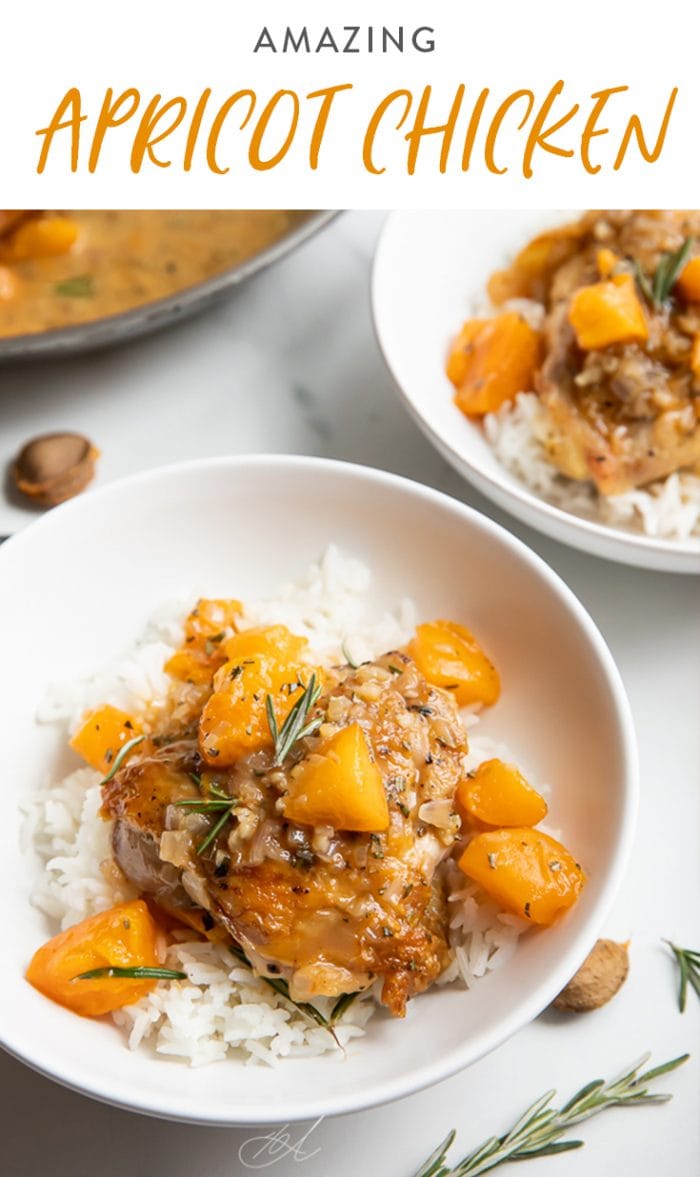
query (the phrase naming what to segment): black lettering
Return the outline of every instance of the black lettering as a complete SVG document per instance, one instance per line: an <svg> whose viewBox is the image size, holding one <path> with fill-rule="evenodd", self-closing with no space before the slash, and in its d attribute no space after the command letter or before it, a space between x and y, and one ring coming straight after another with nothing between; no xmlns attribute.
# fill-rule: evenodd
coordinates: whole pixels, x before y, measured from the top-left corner
<svg viewBox="0 0 700 1177"><path fill-rule="evenodd" d="M297 40L294 39L294 35L292 31L289 27L286 29L282 51L286 53L291 49L294 52L301 52L302 46L306 53L310 53L310 47L308 31L305 25L300 32Z"/></svg>
<svg viewBox="0 0 700 1177"><path fill-rule="evenodd" d="M262 48L267 49L271 49L275 54L277 51L276 47L267 27L264 27L260 34L252 52L257 53Z"/></svg>

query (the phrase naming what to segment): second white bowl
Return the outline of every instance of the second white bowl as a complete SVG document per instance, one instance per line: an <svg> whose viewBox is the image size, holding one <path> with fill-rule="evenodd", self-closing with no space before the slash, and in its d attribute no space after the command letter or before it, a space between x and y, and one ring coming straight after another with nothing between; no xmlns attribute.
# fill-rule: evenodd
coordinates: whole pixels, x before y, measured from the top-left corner
<svg viewBox="0 0 700 1177"><path fill-rule="evenodd" d="M480 211L395 212L387 220L376 252L372 293L375 324L380 345L404 401L425 434L460 473L487 497L531 526L567 544L619 562L666 571L700 573L700 539L674 540L653 538L577 516L538 497L498 460L478 425L468 420L453 402L453 389L444 371L449 348L464 319L472 316L483 305L487 279L495 269L506 264L517 250L544 227L575 219L581 211Z"/></svg>

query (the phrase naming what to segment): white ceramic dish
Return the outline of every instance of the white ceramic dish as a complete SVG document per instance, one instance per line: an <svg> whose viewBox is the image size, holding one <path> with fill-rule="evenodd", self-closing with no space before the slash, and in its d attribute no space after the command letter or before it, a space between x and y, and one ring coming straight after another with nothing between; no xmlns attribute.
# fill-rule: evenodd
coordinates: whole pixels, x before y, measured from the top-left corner
<svg viewBox="0 0 700 1177"><path fill-rule="evenodd" d="M408 408L430 440L469 482L500 506L533 527L565 543L600 556L628 564L672 572L700 573L700 538L681 541L655 539L579 517L546 502L533 493L498 461L478 426L469 421L453 403L453 389L444 371L449 345L464 320L483 304L487 278L542 228L579 217L580 210L532 211L480 211L395 212L388 218L379 242L374 265L372 297L376 331L387 363Z"/></svg>
<svg viewBox="0 0 700 1177"><path fill-rule="evenodd" d="M635 743L627 698L609 651L587 613L562 581L533 553L490 520L430 489L374 470L310 458L262 456L203 461L156 470L90 493L46 515L0 548L0 614L6 619L3 654L5 724L0 759L5 798L0 836L0 890L4 898L4 943L0 985L0 1040L10 1052L59 1082L99 1099L150 1114L201 1123L240 1124L313 1118L367 1107L413 1092L475 1061L537 1015L572 975L595 940L620 880L633 834L637 784ZM554 791L550 818L585 866L589 879L578 905L554 928L527 936L512 961L469 992L459 987L433 990L412 1002L405 1022L380 1014L346 1056L283 1062L276 1070L224 1061L198 1070L129 1050L111 1022L82 1020L38 994L22 978L29 958L51 929L28 900L36 865L21 847L19 802L66 756L57 733L34 722L35 711L48 683L88 674L132 643L154 608L198 582L214 593L255 597L303 571L332 540L373 566L378 610L411 593L422 617L451 616L471 624L502 671L503 698L484 722L484 731L506 740Z"/></svg>

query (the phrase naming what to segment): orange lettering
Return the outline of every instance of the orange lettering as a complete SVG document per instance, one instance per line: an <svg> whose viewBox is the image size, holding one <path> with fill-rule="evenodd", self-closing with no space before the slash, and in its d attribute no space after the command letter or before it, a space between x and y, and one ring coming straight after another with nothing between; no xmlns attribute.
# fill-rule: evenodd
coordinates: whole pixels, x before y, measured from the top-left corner
<svg viewBox="0 0 700 1177"><path fill-rule="evenodd" d="M309 159L311 170L317 170L319 153L326 128L332 104L336 94L344 90L349 90L353 88L352 84L342 84L312 92L307 95L308 99L322 98L323 100L313 130L310 144Z"/></svg>
<svg viewBox="0 0 700 1177"><path fill-rule="evenodd" d="M657 162L663 148L671 115L679 89L674 86L669 98L657 140L655 146L651 150L647 148L640 120L637 115L632 115L624 134L614 165L614 170L619 170L634 132L640 152L645 161L649 163Z"/></svg>
<svg viewBox="0 0 700 1177"><path fill-rule="evenodd" d="M499 106L490 124L485 143L484 151L487 168L490 172L501 175L507 173L508 167L499 168L495 162L494 151L498 135L505 116L511 107L522 98L527 98L527 110L518 125L518 130L523 128L532 111L535 99L534 93L529 90L521 90L516 91L507 97Z"/></svg>
<svg viewBox="0 0 700 1177"><path fill-rule="evenodd" d="M177 97L169 100L159 109L161 95L156 95L147 106L134 139L131 155L131 170L136 173L140 171L145 153L148 153L150 161L160 168L170 167L171 160L164 161L157 158L152 148L172 133L181 124L187 109L187 103L184 97ZM164 131L154 137L153 132L163 117L174 109L178 111Z"/></svg>
<svg viewBox="0 0 700 1177"><path fill-rule="evenodd" d="M256 104L256 96L253 90L241 90L230 96L220 108L212 124L208 139L206 153L207 163L211 171L220 175L226 174L231 169L219 167L216 155L219 137L224 123L233 106L242 98L248 98L249 102L248 111L240 125L240 129L244 129L252 115Z"/></svg>
<svg viewBox="0 0 700 1177"><path fill-rule="evenodd" d="M134 114L139 105L140 99L140 92L134 88L127 89L113 102L113 88L108 88L98 117L91 148L88 165L90 173L94 173L97 167L102 146L107 130L123 124ZM125 104L131 104L123 115L118 113Z"/></svg>
<svg viewBox="0 0 700 1177"><path fill-rule="evenodd" d="M475 139L480 123L482 113L490 92L488 88L484 88L480 93L474 106L470 119L466 134L462 157L462 171L468 171L470 166L472 152Z"/></svg>
<svg viewBox="0 0 700 1177"><path fill-rule="evenodd" d="M77 88L71 88L66 93L57 108L48 126L35 132L39 136L44 137L37 166L37 174L42 174L45 169L49 152L55 133L60 130L71 129L71 171L76 173L78 165L80 125L88 116L81 114L81 94ZM69 112L69 116L64 118Z"/></svg>
<svg viewBox="0 0 700 1177"><path fill-rule="evenodd" d="M410 90L400 89L389 93L379 104L373 113L364 136L362 156L365 169L376 176L382 174L387 170L383 167L377 168L374 163L373 158L374 140L378 129L385 114L394 101L401 98L405 99L405 109L396 126L396 130L400 130L404 123L411 109L412 101L412 94Z"/></svg>
<svg viewBox="0 0 700 1177"><path fill-rule="evenodd" d="M548 152L563 157L570 157L574 155L574 150L561 148L547 142L548 139L573 118L579 109L579 104L575 103L573 107L557 121L548 128L544 129L546 119L557 97L564 90L564 81L559 81L552 87L535 119L529 134L523 158L523 175L528 179L532 177L532 157L537 146Z"/></svg>
<svg viewBox="0 0 700 1177"><path fill-rule="evenodd" d="M460 111L463 98L466 88L464 84L459 84L446 123L435 126L425 126L425 119L427 115L432 89L430 85L425 87L417 110L412 129L404 136L409 145L409 149L407 162L408 174L413 175L415 171L419 147L423 136L435 134L442 135L443 139L440 156L440 172L444 174L446 169L455 126Z"/></svg>
<svg viewBox="0 0 700 1177"><path fill-rule="evenodd" d="M293 140L298 123L300 106L298 95L293 91L287 90L278 90L266 105L257 123L251 139L248 155L251 166L256 170L268 170L276 166L286 154ZM292 115L288 132L283 143L273 155L263 161L261 154L262 141L272 116L283 98L292 98Z"/></svg>
<svg viewBox="0 0 700 1177"><path fill-rule="evenodd" d="M609 128L596 129L596 123L608 100L613 94L627 91L629 87L624 85L595 92L590 96L596 100L592 111L587 120L582 134L581 145L581 157L585 170L591 174L595 174L601 170L601 164L592 164L590 158L590 142L594 137L609 134Z"/></svg>

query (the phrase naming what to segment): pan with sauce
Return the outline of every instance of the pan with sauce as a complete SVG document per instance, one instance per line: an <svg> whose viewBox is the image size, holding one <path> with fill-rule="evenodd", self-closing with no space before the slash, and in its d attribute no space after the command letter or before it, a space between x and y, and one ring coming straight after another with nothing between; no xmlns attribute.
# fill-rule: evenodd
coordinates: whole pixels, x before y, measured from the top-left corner
<svg viewBox="0 0 700 1177"><path fill-rule="evenodd" d="M254 270L282 254L331 215L287 210L177 211L92 210L55 213L0 213L0 355L73 350L137 334L198 308Z"/></svg>

